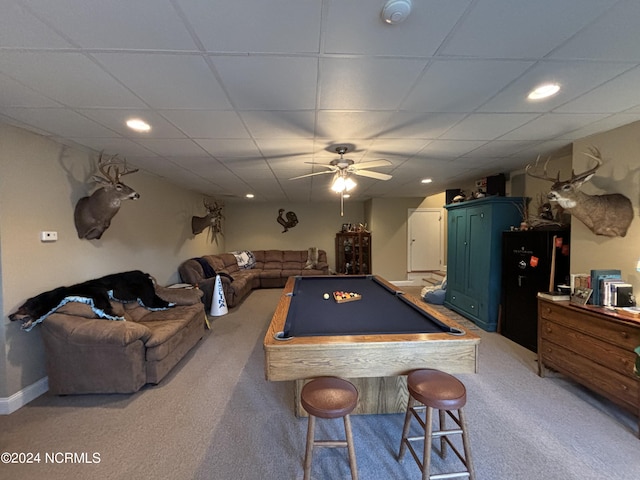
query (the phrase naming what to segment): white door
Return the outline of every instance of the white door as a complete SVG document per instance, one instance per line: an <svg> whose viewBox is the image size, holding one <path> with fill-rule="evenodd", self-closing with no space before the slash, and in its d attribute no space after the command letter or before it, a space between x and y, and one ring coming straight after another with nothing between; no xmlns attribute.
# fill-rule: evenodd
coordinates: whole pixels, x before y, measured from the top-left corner
<svg viewBox="0 0 640 480"><path fill-rule="evenodd" d="M434 270L439 270L442 266L441 260L442 256L442 221L443 215L441 209L409 209L408 226L408 271L412 272Z"/></svg>

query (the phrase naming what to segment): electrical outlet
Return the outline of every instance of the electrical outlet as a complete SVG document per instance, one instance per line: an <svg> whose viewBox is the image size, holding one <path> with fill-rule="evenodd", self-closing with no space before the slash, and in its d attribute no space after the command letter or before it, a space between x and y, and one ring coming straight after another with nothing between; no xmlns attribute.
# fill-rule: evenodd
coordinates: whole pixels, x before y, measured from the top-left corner
<svg viewBox="0 0 640 480"><path fill-rule="evenodd" d="M54 242L58 240L58 235L56 231L42 231L41 234L41 241L44 242Z"/></svg>

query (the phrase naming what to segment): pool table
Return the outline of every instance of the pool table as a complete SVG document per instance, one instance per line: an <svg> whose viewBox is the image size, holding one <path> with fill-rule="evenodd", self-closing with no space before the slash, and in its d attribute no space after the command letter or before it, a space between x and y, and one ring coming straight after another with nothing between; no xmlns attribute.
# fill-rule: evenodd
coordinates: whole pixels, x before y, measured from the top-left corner
<svg viewBox="0 0 640 480"><path fill-rule="evenodd" d="M264 338L265 374L269 381L295 381L295 411L298 416L306 415L299 402L299 395L305 379L325 375L334 375L349 379L358 387L360 397L359 404L354 413L396 413L406 410L406 372L416 368L437 368L450 373L473 373L477 371L479 337L428 305L378 276L295 276L288 279ZM359 300L339 303L332 297L335 291L360 294Z"/></svg>

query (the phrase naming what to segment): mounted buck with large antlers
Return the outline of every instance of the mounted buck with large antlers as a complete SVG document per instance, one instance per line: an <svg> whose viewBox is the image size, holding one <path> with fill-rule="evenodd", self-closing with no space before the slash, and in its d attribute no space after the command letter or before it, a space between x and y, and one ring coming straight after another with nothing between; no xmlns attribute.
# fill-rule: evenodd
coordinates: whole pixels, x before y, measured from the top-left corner
<svg viewBox="0 0 640 480"><path fill-rule="evenodd" d="M119 160L115 155L106 160L101 152L98 162L98 170L103 176L93 175L92 180L103 185L89 196L81 198L76 205L74 215L75 225L79 238L94 239L100 239L105 230L109 227L112 219L119 210L122 201L127 199L136 200L141 196L131 188L120 181L121 176L137 172L139 169L129 169L126 164L126 160Z"/></svg>
<svg viewBox="0 0 640 480"><path fill-rule="evenodd" d="M625 236L634 216L632 204L629 198L621 194L588 195L578 189L593 177L596 171L602 164L600 152L595 148L590 148L590 153L584 153L590 158L596 160L597 164L590 169L577 175L573 171L570 180L560 181L558 173L556 178L548 176L546 172L550 157L545 163L542 176L531 172L533 168L537 168L539 156L534 167L530 164L526 166L526 173L533 177L554 182L547 196L549 200L557 202L567 212L580 219L594 234L613 237L618 236Z"/></svg>
<svg viewBox="0 0 640 480"><path fill-rule="evenodd" d="M212 240L217 241L217 235L218 233L222 234L222 226L221 222L224 217L222 214L224 204L219 204L215 200L212 204L205 199L203 199L203 203L208 213L203 217L192 216L192 231L193 235L197 235L207 228L211 228Z"/></svg>

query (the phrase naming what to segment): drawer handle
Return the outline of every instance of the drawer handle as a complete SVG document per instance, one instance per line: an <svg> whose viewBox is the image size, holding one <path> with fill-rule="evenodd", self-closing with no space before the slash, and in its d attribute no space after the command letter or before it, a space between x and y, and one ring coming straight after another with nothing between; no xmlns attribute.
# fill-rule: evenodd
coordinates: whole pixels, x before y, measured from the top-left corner
<svg viewBox="0 0 640 480"><path fill-rule="evenodd" d="M622 386L622 390L626 391L628 390L628 386L623 384Z"/></svg>
<svg viewBox="0 0 640 480"><path fill-rule="evenodd" d="M621 332L622 338L626 339L630 337L629 336L627 332Z"/></svg>

